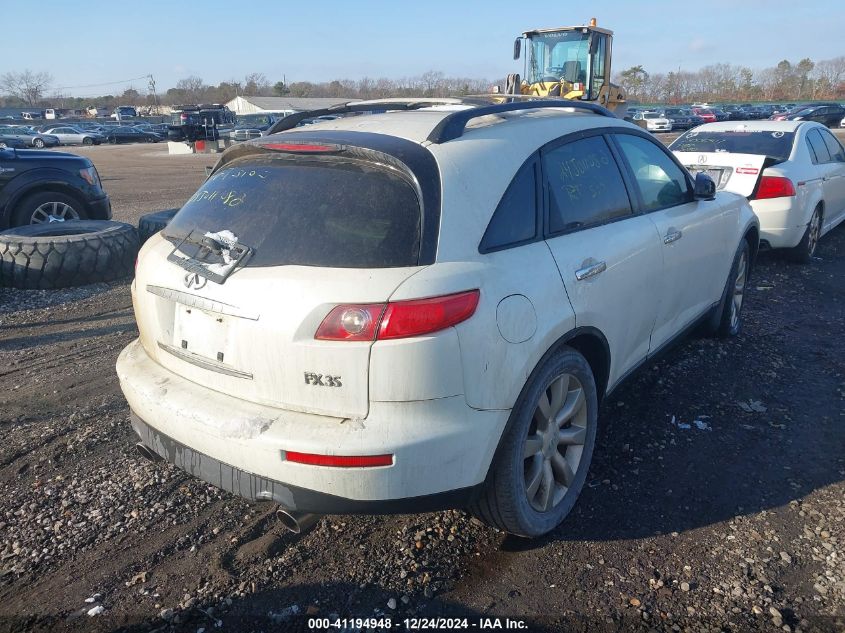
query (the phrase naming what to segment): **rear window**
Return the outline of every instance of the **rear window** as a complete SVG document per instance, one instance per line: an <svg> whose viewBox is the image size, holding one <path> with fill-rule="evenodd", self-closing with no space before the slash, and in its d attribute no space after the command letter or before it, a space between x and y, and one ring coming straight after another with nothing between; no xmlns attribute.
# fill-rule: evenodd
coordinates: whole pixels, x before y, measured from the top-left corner
<svg viewBox="0 0 845 633"><path fill-rule="evenodd" d="M398 172L363 160L322 157L251 156L231 163L208 179L180 210L165 230L164 236L175 243L193 233L192 240L210 232L230 231L242 245L254 251L246 265L254 267L289 265L352 268L379 268L413 266L419 261L421 208L415 188Z"/></svg>
<svg viewBox="0 0 845 633"><path fill-rule="evenodd" d="M789 132L767 130L763 131L727 131L717 132L699 131L694 129L684 134L673 142L669 147L672 151L689 152L721 152L762 155L774 158L780 161L787 160L791 152L795 133Z"/></svg>

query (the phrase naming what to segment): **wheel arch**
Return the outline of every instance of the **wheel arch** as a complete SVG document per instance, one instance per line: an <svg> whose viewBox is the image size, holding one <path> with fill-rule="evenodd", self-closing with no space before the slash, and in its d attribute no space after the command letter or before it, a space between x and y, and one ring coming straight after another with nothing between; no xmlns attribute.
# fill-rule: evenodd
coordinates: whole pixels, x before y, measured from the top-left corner
<svg viewBox="0 0 845 633"><path fill-rule="evenodd" d="M87 203L78 190L71 185L62 182L52 181L42 182L36 181L14 192L5 204L3 209L2 224L7 227L11 225L12 218L19 204L31 195L49 192L56 192L70 197L78 201L82 207L79 210L83 220L91 214Z"/></svg>
<svg viewBox="0 0 845 633"><path fill-rule="evenodd" d="M759 251L760 235L759 227L753 224L748 227L743 235L743 239L749 244L750 251L750 261L753 268Z"/></svg>
<svg viewBox="0 0 845 633"><path fill-rule="evenodd" d="M537 371L546 361L550 357L566 346L573 348L585 358L591 369L595 380L598 400L600 405L607 390L611 364L610 348L606 338L600 330L591 326L583 326L574 328L558 338L538 360L520 392L514 406L515 408L522 397L526 387L534 378Z"/></svg>

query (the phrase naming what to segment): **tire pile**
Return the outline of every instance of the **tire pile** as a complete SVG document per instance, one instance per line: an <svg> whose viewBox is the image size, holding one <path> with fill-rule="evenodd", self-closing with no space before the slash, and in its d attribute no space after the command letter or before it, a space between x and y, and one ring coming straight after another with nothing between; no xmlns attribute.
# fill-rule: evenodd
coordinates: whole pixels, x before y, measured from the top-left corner
<svg viewBox="0 0 845 633"><path fill-rule="evenodd" d="M131 275L140 245L154 234L164 228L177 211L173 209L141 216L138 229L128 224L114 221L80 220L25 225L0 232L0 287L24 289L47 289L64 288L117 280Z"/></svg>

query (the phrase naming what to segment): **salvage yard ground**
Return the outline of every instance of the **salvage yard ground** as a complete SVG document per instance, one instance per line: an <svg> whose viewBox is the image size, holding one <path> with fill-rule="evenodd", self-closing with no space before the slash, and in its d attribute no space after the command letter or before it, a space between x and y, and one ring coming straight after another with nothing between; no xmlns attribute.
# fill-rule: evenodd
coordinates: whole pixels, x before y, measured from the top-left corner
<svg viewBox="0 0 845 633"><path fill-rule="evenodd" d="M587 485L573 513L552 535L534 542L503 536L458 511L412 516L327 518L301 537L286 533L269 505L250 505L163 465L152 465L139 457L113 367L119 351L137 335L127 281L58 291L0 290L0 626L0 631L49 630L308 630L306 617L431 616L522 618L533 631L845 631L845 226L822 239L816 256L808 266L795 266L772 254L763 254L750 282L744 334L732 341L690 339L628 382L603 404L596 454ZM115 219L135 223L143 213L181 205L197 188L216 156L168 156L162 144L73 149L93 159L111 196Z"/></svg>

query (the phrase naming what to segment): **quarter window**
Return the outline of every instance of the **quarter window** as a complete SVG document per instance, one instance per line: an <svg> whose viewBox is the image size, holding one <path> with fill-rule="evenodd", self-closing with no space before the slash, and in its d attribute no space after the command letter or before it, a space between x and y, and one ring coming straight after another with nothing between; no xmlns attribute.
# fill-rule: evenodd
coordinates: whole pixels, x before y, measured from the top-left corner
<svg viewBox="0 0 845 633"><path fill-rule="evenodd" d="M571 142L543 154L543 168L548 188L549 231L554 234L602 223L631 215L631 206L619 168L605 140L600 135Z"/></svg>
<svg viewBox="0 0 845 633"><path fill-rule="evenodd" d="M623 154L629 163L641 195L643 211L652 211L690 202L692 198L692 192L688 180L680 167L669 157L665 151L650 141L641 137L625 134L620 134L615 137Z"/></svg>
<svg viewBox="0 0 845 633"><path fill-rule="evenodd" d="M480 247L481 252L497 250L528 241L536 236L536 219L537 215L535 161L531 161L522 167L509 186L498 206L482 239Z"/></svg>

